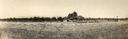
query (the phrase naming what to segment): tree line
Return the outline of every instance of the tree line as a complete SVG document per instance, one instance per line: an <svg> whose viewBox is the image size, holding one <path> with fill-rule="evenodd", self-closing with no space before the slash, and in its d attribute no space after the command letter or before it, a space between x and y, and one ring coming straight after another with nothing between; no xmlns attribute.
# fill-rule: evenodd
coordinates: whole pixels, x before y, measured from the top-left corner
<svg viewBox="0 0 128 39"><path fill-rule="evenodd" d="M47 17L33 17L29 18L11 18L3 19L3 21L25 21L23 22L29 21L36 22L49 21L60 21L60 22L64 20L64 17L51 17L53 18Z"/></svg>
<svg viewBox="0 0 128 39"><path fill-rule="evenodd" d="M52 22L58 21L61 22L64 20L80 20L85 18L81 16L78 16L77 12L74 12L67 15L69 16L66 17L36 17L24 18L10 18L2 19L2 21L25 21L26 23L26 21L39 22L45 21Z"/></svg>
<svg viewBox="0 0 128 39"><path fill-rule="evenodd" d="M128 18L85 18L82 16L77 14L77 12L72 12L74 13L70 13L65 17L30 17L26 18L28 17L24 18L10 18L0 19L2 21L23 21L21 22L25 21L24 22L28 21L35 22L46 22L44 21L49 22L58 22L56 21L61 22L63 22L65 19L68 23L69 20L73 21L76 20L74 21L78 20L76 21L85 20L128 20Z"/></svg>

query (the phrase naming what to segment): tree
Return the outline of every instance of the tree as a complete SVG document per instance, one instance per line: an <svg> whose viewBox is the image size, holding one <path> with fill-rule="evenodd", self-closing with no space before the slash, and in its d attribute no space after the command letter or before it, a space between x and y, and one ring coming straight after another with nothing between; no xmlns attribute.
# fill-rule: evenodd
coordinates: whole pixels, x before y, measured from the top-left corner
<svg viewBox="0 0 128 39"><path fill-rule="evenodd" d="M52 17L51 19L52 21L56 21L56 17Z"/></svg>
<svg viewBox="0 0 128 39"><path fill-rule="evenodd" d="M82 16L81 16L76 17L80 20L84 20L85 18Z"/></svg>
<svg viewBox="0 0 128 39"><path fill-rule="evenodd" d="M51 18L49 17L44 18L45 21L51 21Z"/></svg>
<svg viewBox="0 0 128 39"><path fill-rule="evenodd" d="M63 20L69 19L67 17L63 17Z"/></svg>
<svg viewBox="0 0 128 39"><path fill-rule="evenodd" d="M68 18L69 20L72 16L72 14L68 14Z"/></svg>
<svg viewBox="0 0 128 39"><path fill-rule="evenodd" d="M57 20L59 21L63 21L63 18L62 17L58 17Z"/></svg>
<svg viewBox="0 0 128 39"><path fill-rule="evenodd" d="M73 12L72 15L73 13L73 17L77 17L77 15L78 17L77 12Z"/></svg>
<svg viewBox="0 0 128 39"><path fill-rule="evenodd" d="M78 17L77 12L72 12L74 13L68 14L68 19L77 19L77 15Z"/></svg>
<svg viewBox="0 0 128 39"><path fill-rule="evenodd" d="M33 21L39 21L39 17L35 17L34 16Z"/></svg>
<svg viewBox="0 0 128 39"><path fill-rule="evenodd" d="M41 16L41 21L45 21L43 16L42 18Z"/></svg>

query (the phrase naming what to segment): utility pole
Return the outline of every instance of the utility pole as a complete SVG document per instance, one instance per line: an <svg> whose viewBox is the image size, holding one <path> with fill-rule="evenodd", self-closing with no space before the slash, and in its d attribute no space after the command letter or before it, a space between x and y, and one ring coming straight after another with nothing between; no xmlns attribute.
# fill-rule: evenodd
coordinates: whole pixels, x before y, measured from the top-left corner
<svg viewBox="0 0 128 39"><path fill-rule="evenodd" d="M118 22L118 16L116 16L117 20Z"/></svg>

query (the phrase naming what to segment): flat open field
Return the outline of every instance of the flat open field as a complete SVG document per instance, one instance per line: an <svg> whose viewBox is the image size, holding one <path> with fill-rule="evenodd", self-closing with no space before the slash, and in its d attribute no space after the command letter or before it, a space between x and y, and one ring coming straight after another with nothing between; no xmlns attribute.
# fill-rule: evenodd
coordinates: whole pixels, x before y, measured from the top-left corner
<svg viewBox="0 0 128 39"><path fill-rule="evenodd" d="M120 21L118 22L111 22L95 23L81 23L65 22L0 22L0 39L128 39L128 21Z"/></svg>

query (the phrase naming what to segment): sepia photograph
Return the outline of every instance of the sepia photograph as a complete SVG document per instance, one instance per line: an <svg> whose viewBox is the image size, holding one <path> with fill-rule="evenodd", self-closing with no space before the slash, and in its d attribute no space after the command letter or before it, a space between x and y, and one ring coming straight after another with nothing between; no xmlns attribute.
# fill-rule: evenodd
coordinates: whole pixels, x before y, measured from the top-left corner
<svg viewBox="0 0 128 39"><path fill-rule="evenodd" d="M128 39L128 0L0 0L0 39Z"/></svg>

